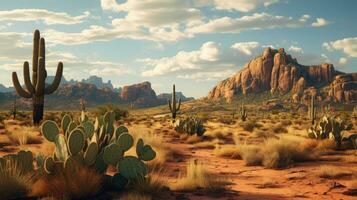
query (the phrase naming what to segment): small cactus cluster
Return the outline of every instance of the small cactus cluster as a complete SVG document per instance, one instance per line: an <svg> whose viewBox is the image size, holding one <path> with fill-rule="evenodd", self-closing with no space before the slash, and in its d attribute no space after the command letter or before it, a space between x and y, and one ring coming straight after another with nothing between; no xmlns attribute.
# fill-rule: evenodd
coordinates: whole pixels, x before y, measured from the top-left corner
<svg viewBox="0 0 357 200"><path fill-rule="evenodd" d="M316 124L315 123L316 117L316 113L315 100L315 96L313 95L312 94L311 99L309 110L309 115L311 122L312 125Z"/></svg>
<svg viewBox="0 0 357 200"><path fill-rule="evenodd" d="M174 124L176 119L177 113L180 109L181 104L181 100L179 97L178 102L178 106L176 102L177 102L176 97L175 85L173 85L172 99L172 103L169 99L168 102L169 108L172 115L172 121Z"/></svg>
<svg viewBox="0 0 357 200"><path fill-rule="evenodd" d="M156 157L156 153L150 145L146 145L142 139L139 139L136 146L136 151L137 157L124 155L134 144L134 140L125 126L114 127L115 116L114 112L108 112L103 116L96 118L95 123L91 122L83 111L79 122L75 122L69 115L65 115L62 119L60 129L54 121L45 121L41 127L41 131L44 137L49 141L54 143L56 148L52 157L48 157L39 162L46 173L51 174L54 170L59 168L66 169L72 169L75 164L81 164L89 167L93 167L98 172L103 174L107 171L107 167L111 165L116 167L118 172L112 177L106 176L107 184L116 189L121 189L125 187L129 181L133 181L145 178L148 172L147 165L143 162L152 160Z"/></svg>
<svg viewBox="0 0 357 200"><path fill-rule="evenodd" d="M246 121L247 117L247 113L244 105L243 103L241 106L240 114L240 118L242 121Z"/></svg>
<svg viewBox="0 0 357 200"><path fill-rule="evenodd" d="M197 134L195 135L200 136L201 136L204 134L205 130L202 120L199 119L194 117L187 117L185 118L177 121L174 128L177 132L181 133L185 133L191 135Z"/></svg>
<svg viewBox="0 0 357 200"><path fill-rule="evenodd" d="M348 136L344 136L343 131L351 130L353 125L344 120L339 117L331 116L324 116L321 120L308 130L308 135L310 138L322 140L323 139L334 139L335 143L336 143L337 147L341 147L342 143L342 141L348 141L354 144L355 143L355 139L357 139L357 134L353 134Z"/></svg>
<svg viewBox="0 0 357 200"><path fill-rule="evenodd" d="M30 172L34 170L33 159L33 157L32 152L22 150L15 154L9 154L2 157L0 157L0 168L4 168L5 167L7 163L13 163L17 168L20 172L24 174Z"/></svg>

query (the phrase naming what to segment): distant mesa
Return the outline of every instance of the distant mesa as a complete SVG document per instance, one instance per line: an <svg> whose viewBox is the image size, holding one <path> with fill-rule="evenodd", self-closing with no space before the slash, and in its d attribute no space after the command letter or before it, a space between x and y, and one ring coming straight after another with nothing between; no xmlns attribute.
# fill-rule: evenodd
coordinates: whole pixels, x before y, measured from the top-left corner
<svg viewBox="0 0 357 200"><path fill-rule="evenodd" d="M86 101L89 107L107 103L122 104L127 104L136 107L146 107L162 105L167 103L168 98L171 98L171 94L161 94L157 96L155 91L151 87L151 82L146 82L125 86L122 88L115 88L109 80L106 84L101 77L95 76L91 76L88 78L80 81L70 80L69 81L62 77L61 84L54 94L49 96L46 100L46 106L53 109L72 108L74 109L79 107L79 99L84 98ZM8 88L0 84L0 95L1 103L0 107L7 108L11 104L13 99L17 99L19 98L13 88ZM24 99L20 99L20 104L27 108L31 108L31 103ZM180 97L184 101L192 100L194 98L186 98L181 92L177 92L177 97ZM51 83L54 77L49 75L46 80L47 83Z"/></svg>
<svg viewBox="0 0 357 200"><path fill-rule="evenodd" d="M231 77L222 81L211 90L208 95L208 99L219 99L223 98L230 102L236 96L240 94L253 94L266 91L273 93L284 94L291 93L291 101L296 103L308 100L311 95L315 95L319 100L349 103L357 101L357 73L348 74L335 70L334 65L326 63L312 66L306 66L299 64L295 58L285 52L283 48L277 49L266 48L261 55L245 64L244 68Z"/></svg>

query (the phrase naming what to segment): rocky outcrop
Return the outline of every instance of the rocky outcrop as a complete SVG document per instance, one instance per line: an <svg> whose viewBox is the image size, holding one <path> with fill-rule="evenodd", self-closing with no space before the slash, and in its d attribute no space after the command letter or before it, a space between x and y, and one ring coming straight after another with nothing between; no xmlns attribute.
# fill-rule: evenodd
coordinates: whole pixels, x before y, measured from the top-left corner
<svg viewBox="0 0 357 200"><path fill-rule="evenodd" d="M233 76L221 82L210 91L208 95L208 99L215 99L224 98L229 102L235 95L242 94L255 93L265 91L270 91L273 93L285 94L291 92L292 94L292 101L298 102L306 98L313 89L311 88L320 88L328 85L334 81L334 91L331 92L338 102L344 102L356 100L356 83L355 79L356 75L343 75L337 80L334 79L342 72L335 71L334 66L326 63L314 66L306 66L299 64L295 58L285 52L283 48L277 50L269 48L266 48L261 56L259 56L246 64L243 69L239 71ZM306 92L306 88L310 88ZM324 99L322 95L320 99Z"/></svg>
<svg viewBox="0 0 357 200"><path fill-rule="evenodd" d="M334 79L329 88L328 95L331 99L332 101L339 102L344 102L351 103L357 101L357 73L353 73L349 74L337 75Z"/></svg>
<svg viewBox="0 0 357 200"><path fill-rule="evenodd" d="M162 93L158 95L157 94L157 98L160 100L167 102L167 100L172 98L172 94L170 93ZM180 100L183 101L190 101L195 99L192 97L187 97L181 92L176 92L176 98L182 99Z"/></svg>
<svg viewBox="0 0 357 200"><path fill-rule="evenodd" d="M145 82L141 83L127 86L124 86L120 94L120 97L125 101L133 104L136 106L147 106L158 105L159 103L155 92L151 87L151 83L149 82Z"/></svg>

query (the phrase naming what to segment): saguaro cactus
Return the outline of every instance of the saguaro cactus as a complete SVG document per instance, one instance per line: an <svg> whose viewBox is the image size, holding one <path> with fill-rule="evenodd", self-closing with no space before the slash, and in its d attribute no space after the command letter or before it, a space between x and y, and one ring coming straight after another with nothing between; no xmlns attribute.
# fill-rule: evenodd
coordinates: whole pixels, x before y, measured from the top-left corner
<svg viewBox="0 0 357 200"><path fill-rule="evenodd" d="M56 74L54 80L52 84L46 87L45 81L47 76L47 72L45 68L45 39L40 37L40 33L39 30L35 30L34 34L33 43L32 73L32 82L30 78L29 67L29 63L26 61L23 66L23 73L26 89L22 88L19 82L16 72L13 72L12 75L13 84L16 90L19 95L25 98L32 98L33 108L33 123L38 125L43 118L44 102L44 95L53 93L57 89L60 83L62 77L63 67L63 63L61 62L58 63Z"/></svg>
<svg viewBox="0 0 357 200"><path fill-rule="evenodd" d="M181 101L180 97L178 100L178 106L176 107L177 102L175 101L177 101L176 96L175 85L173 85L172 101L172 105L170 100L168 100L168 102L169 108L171 112L172 116L173 122L175 122L177 113L180 109Z"/></svg>
<svg viewBox="0 0 357 200"><path fill-rule="evenodd" d="M316 114L315 100L315 96L313 94L311 97L311 102L309 110L310 119L313 126L314 122L315 124Z"/></svg>
<svg viewBox="0 0 357 200"><path fill-rule="evenodd" d="M242 104L241 106L240 117L242 121L246 121L247 117L247 115L245 107L243 103Z"/></svg>

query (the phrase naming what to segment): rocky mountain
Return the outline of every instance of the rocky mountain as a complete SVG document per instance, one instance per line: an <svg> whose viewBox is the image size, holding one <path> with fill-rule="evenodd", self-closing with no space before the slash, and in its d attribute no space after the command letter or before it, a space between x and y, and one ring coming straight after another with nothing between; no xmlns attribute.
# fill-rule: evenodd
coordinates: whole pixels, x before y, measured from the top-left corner
<svg viewBox="0 0 357 200"><path fill-rule="evenodd" d="M2 84L0 84L0 93L6 93L14 91L14 88L12 87L7 87Z"/></svg>
<svg viewBox="0 0 357 200"><path fill-rule="evenodd" d="M187 101L194 100L194 98L192 97L187 97L181 92L176 92L176 98L180 98L182 102L183 101ZM172 98L172 94L170 93L162 93L158 95L157 94L157 98L162 99L166 101L167 101L167 100Z"/></svg>
<svg viewBox="0 0 357 200"><path fill-rule="evenodd" d="M270 91L273 93L286 94L290 92L292 94L291 99L292 102L299 102L308 99L313 94L318 96L320 100L327 100L339 102L353 102L357 101L357 77L356 73L348 74L335 70L333 65L325 63L313 66L306 66L299 64L295 58L285 52L283 48L277 49L266 48L261 56L259 56L246 64L243 69L239 71L233 76L222 81L209 92L208 99L215 99L224 98L228 101L231 101L235 95L261 92L266 91Z"/></svg>
<svg viewBox="0 0 357 200"><path fill-rule="evenodd" d="M89 83L65 81L65 80L53 94L46 96L45 101L46 107L53 109L79 109L80 105L79 102L82 97L87 103L87 107L92 107L97 105L109 103L133 105L135 107L148 107L166 104L167 100L166 96L172 96L168 94L156 96L155 92L151 87L151 82L144 82L123 87L123 89L119 91L108 87L98 88L95 84ZM14 99L17 99L23 110L24 109L31 109L31 100L27 99L21 98L14 92L0 93L0 107L5 108L9 107ZM181 92L178 96L184 97L182 99L188 100Z"/></svg>

